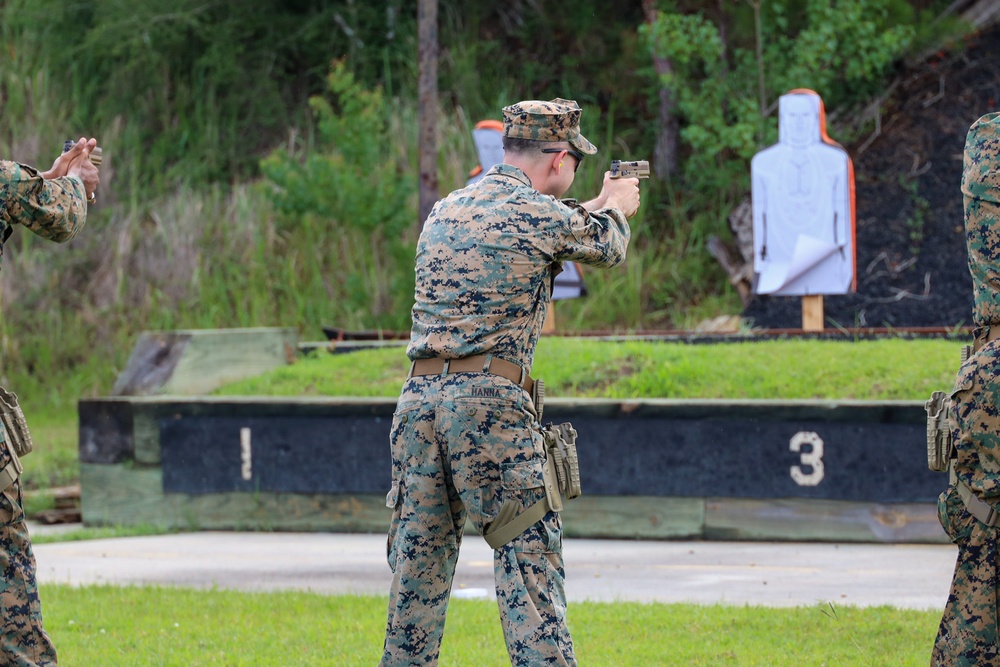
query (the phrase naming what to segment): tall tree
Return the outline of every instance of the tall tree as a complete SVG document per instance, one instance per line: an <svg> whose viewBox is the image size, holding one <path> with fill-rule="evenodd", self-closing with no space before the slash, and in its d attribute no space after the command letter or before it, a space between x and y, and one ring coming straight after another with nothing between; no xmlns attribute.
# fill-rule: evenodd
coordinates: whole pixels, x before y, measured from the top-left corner
<svg viewBox="0 0 1000 667"><path fill-rule="evenodd" d="M673 177L677 170L677 153L679 141L679 122L675 112L676 105L672 91L662 82L673 73L672 61L653 50L653 64L660 81L658 85L659 91L658 127L654 149L654 173L665 178ZM655 24L657 13L655 0L643 0L642 4L646 22L651 26Z"/></svg>
<svg viewBox="0 0 1000 667"><path fill-rule="evenodd" d="M419 225L421 229L438 197L437 166L437 145L436 114L438 105L437 68L438 41L437 12L437 0L419 0L418 9L419 53L419 169L420 173L419 186Z"/></svg>

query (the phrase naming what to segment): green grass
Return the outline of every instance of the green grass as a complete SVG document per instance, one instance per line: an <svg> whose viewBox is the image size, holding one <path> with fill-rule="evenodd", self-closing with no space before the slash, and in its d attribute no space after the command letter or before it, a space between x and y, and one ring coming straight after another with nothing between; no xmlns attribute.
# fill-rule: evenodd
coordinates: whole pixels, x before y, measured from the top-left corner
<svg viewBox="0 0 1000 667"><path fill-rule="evenodd" d="M65 665L149 666L357 666L377 664L381 653L386 603L385 598L289 592L269 594L148 587L133 587L45 585L41 588L46 626ZM749 606L702 606L682 604L579 603L569 605L569 620L580 664L631 667L674 665L799 667L803 665L926 665L941 612L822 606L779 609ZM504 667L508 665L495 602L458 599L451 601L440 665L450 666Z"/></svg>
<svg viewBox="0 0 1000 667"><path fill-rule="evenodd" d="M126 537L158 535L181 532L177 530L146 524L137 525L86 527L48 533L35 531L31 531L31 540L33 544L40 544ZM26 512L30 515L26 505Z"/></svg>
<svg viewBox="0 0 1000 667"><path fill-rule="evenodd" d="M710 345L651 342L607 342L593 339L550 337L540 341L531 375L544 379L548 396L566 397L651 398L925 400L933 390L947 390L951 385L958 367L960 343L945 339L886 339L850 342L807 340L760 341ZM221 388L217 393L229 395L318 396L397 396L408 367L402 347L329 355L321 352L287 367Z"/></svg>
<svg viewBox="0 0 1000 667"><path fill-rule="evenodd" d="M78 421L76 411L31 413L30 409L25 412L34 445L32 452L21 460L24 467L23 482L27 489L34 489L66 486L77 482L79 478L78 443ZM47 508L38 505L37 510Z"/></svg>

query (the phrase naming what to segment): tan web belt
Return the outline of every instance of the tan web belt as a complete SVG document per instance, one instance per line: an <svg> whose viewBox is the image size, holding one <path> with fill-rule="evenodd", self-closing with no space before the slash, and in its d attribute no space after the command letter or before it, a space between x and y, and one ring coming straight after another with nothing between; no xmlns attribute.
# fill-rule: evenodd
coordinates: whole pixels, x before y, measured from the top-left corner
<svg viewBox="0 0 1000 667"><path fill-rule="evenodd" d="M482 354L456 359L445 359L441 358L421 359L413 361L408 377L432 375L445 375L453 373L488 373L503 377L519 385L530 394L535 381L528 375L527 371L517 364L495 357L490 354Z"/></svg>
<svg viewBox="0 0 1000 667"><path fill-rule="evenodd" d="M960 497L965 505L970 514L983 523L990 527L995 527L1000 521L1000 514L995 507L979 499L961 479L957 479L956 484Z"/></svg>

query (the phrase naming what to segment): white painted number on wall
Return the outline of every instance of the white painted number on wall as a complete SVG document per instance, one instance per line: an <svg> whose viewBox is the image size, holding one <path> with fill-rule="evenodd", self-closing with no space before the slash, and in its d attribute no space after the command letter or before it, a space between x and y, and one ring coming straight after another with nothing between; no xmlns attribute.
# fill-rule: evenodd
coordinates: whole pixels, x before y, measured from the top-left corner
<svg viewBox="0 0 1000 667"><path fill-rule="evenodd" d="M241 475L243 480L252 480L252 464L251 441L251 429L247 427L243 427L240 431L241 465Z"/></svg>
<svg viewBox="0 0 1000 667"><path fill-rule="evenodd" d="M824 443L817 433L803 431L795 434L790 441L790 451L800 453L800 464L811 467L811 472L805 473L799 465L790 467L790 474L793 480L800 486L816 486L824 479L823 449ZM804 444L809 446L806 451L801 451Z"/></svg>

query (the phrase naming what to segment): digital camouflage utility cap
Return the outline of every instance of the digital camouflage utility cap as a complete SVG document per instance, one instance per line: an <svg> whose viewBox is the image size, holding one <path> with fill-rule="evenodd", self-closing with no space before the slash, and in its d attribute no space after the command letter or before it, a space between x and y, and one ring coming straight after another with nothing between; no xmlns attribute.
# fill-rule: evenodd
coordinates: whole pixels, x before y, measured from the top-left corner
<svg viewBox="0 0 1000 667"><path fill-rule="evenodd" d="M990 113L979 118L971 127L968 133L965 148L962 183L969 268L973 279L974 299L974 321L977 326L1000 325L1000 113Z"/></svg>
<svg viewBox="0 0 1000 667"><path fill-rule="evenodd" d="M532 100L519 102L503 109L505 137L545 142L555 142L566 141L574 148L584 154L591 155L597 153L597 148L580 133L579 126L582 110L576 101L559 98L549 101Z"/></svg>

